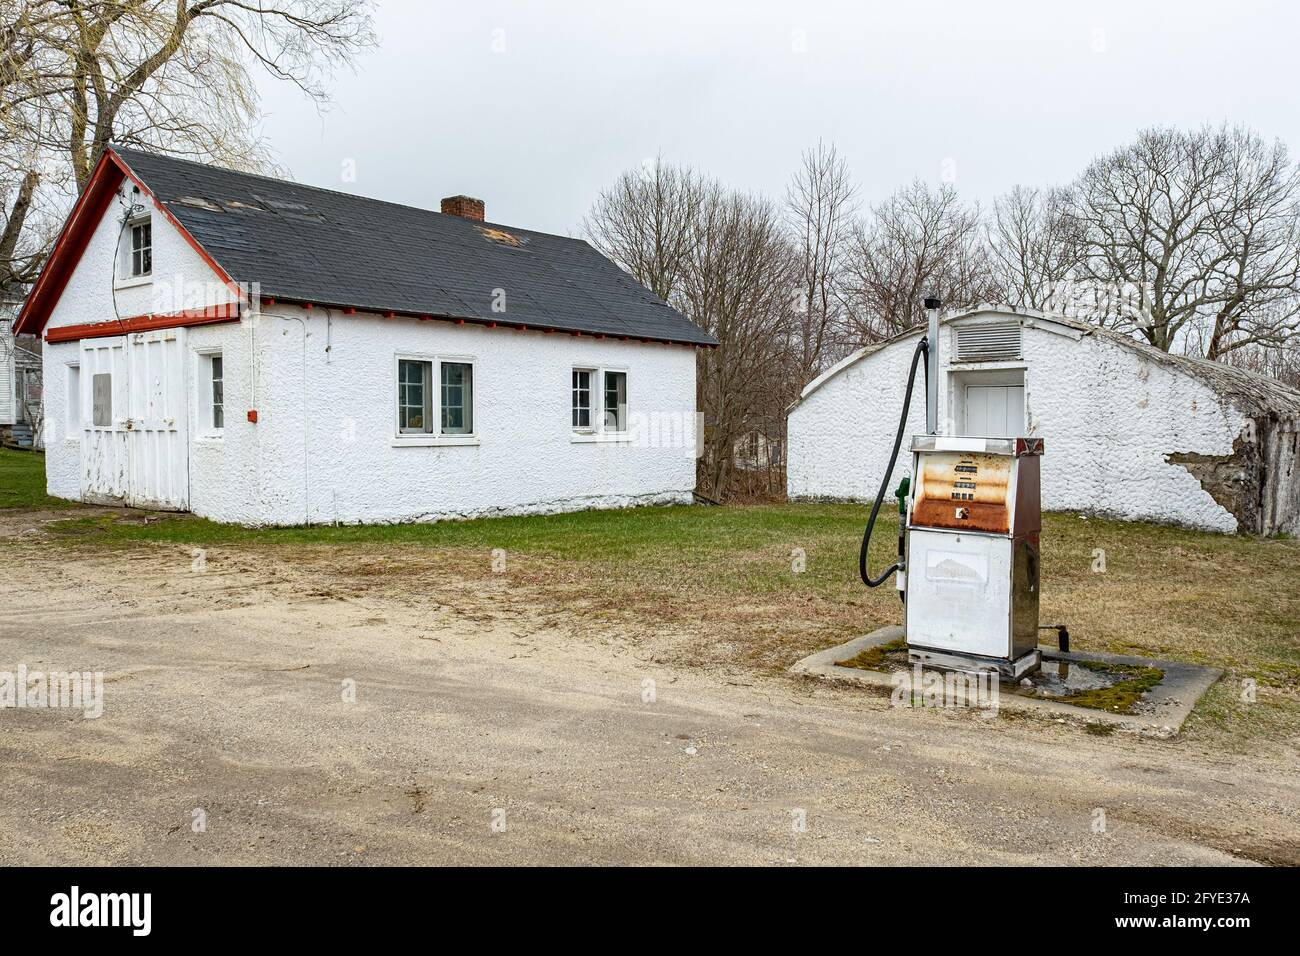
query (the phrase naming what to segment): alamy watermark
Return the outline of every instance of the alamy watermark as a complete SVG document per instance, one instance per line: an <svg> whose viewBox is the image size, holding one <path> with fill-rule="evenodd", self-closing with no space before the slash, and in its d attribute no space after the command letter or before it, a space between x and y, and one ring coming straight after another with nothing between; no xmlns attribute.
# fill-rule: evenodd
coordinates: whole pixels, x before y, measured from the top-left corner
<svg viewBox="0 0 1300 956"><path fill-rule="evenodd" d="M103 672L32 671L20 664L16 671L0 671L0 708L31 709L81 709L86 719L96 719L103 714Z"/></svg>
<svg viewBox="0 0 1300 956"><path fill-rule="evenodd" d="M1000 685L997 672L990 670L966 671L943 671L923 668L918 662L909 670L901 670L891 674L891 705L897 707L950 708L976 708L995 712L999 704Z"/></svg>

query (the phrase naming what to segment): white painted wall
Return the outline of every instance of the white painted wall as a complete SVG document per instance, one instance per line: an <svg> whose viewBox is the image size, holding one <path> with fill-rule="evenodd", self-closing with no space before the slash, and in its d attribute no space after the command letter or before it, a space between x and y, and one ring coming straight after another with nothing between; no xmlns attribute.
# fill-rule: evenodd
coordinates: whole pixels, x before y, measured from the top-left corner
<svg viewBox="0 0 1300 956"><path fill-rule="evenodd" d="M81 495L81 411L76 400L69 397L69 367L80 363L79 342L44 343L42 350L43 360L43 388L45 459L48 495L79 501Z"/></svg>
<svg viewBox="0 0 1300 956"><path fill-rule="evenodd" d="M240 327L214 326L204 331L238 340L226 360L227 444L235 434L240 447L224 465L236 481L250 481L253 501L239 509L218 487L192 485L192 506L197 513L255 523L391 522L690 501L695 479L694 401L696 356L690 347L608 341L438 322L307 311L291 306L276 306ZM396 436L396 358L398 354L473 360L475 445L408 445ZM672 447L655 447L651 439L606 443L575 439L570 418L571 371L575 366L626 370L629 411L634 426L650 415L677 428ZM255 384L246 363L250 339L257 366ZM259 411L259 423L250 426L244 415L251 401Z"/></svg>
<svg viewBox="0 0 1300 956"><path fill-rule="evenodd" d="M232 300L231 294L180 232L148 201L131 192L133 184L126 180L97 226L76 269L51 314L47 329L73 325L108 322L120 317L175 312ZM79 346L77 342L43 344L44 429L48 494L77 500L81 493L81 433L77 424L80 410L70 407L68 392L68 366L79 364ZM132 202L141 202L151 210L153 249L153 272L150 282L124 281L118 276L117 264L123 212Z"/></svg>
<svg viewBox="0 0 1300 956"><path fill-rule="evenodd" d="M1051 510L1080 510L1129 519L1161 521L1226 532L1236 531L1236 519L1210 496L1184 467L1164 461L1168 453L1232 454L1234 440L1247 426L1247 416L1201 381L1114 342L1039 320L1023 327L1023 360L1024 372L1027 433L1045 439L1042 473L1043 508ZM897 425L908 362L918 337L912 336L856 360L852 359L794 406L789 415L788 494L793 498L870 499L875 496ZM941 332L940 432L949 434L958 395L948 378L951 369L971 369L970 365L951 365L951 324ZM919 373L907 435L924 432L924 396ZM907 438L889 490L911 467ZM1007 321L1005 313L964 317L958 322Z"/></svg>
<svg viewBox="0 0 1300 956"><path fill-rule="evenodd" d="M215 520L253 524L414 521L690 501L695 481L695 357L694 348L517 331L275 305L238 322L192 327L188 332L190 510ZM407 446L395 440L397 353L473 359L476 444ZM203 306L226 299L209 268L160 214L153 213L154 282L116 290L118 315L125 317ZM47 345L45 350L48 493L75 500L81 494L80 434L67 401L67 367L79 360L76 342ZM50 320L49 327L108 321L115 317L112 299L121 210L114 205L99 225ZM611 443L576 440L570 425L571 371L574 366L625 370L628 377L629 412L636 441ZM217 435L207 425L202 355L221 350L225 377L225 427ZM674 432L670 439L648 433L650 421ZM247 411L256 408L259 422L248 423Z"/></svg>

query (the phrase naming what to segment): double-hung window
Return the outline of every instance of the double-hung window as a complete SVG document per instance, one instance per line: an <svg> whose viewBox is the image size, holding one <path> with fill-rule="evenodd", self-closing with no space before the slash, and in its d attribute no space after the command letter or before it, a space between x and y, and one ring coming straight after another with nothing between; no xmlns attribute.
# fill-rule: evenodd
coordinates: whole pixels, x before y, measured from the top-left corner
<svg viewBox="0 0 1300 956"><path fill-rule="evenodd" d="M572 373L572 427L579 431L593 431L592 382L595 375L594 369L574 369Z"/></svg>
<svg viewBox="0 0 1300 956"><path fill-rule="evenodd" d="M474 436L473 408L473 363L464 361L415 358L399 358L397 362L397 430L399 436Z"/></svg>
<svg viewBox="0 0 1300 956"><path fill-rule="evenodd" d="M130 269L129 273L131 277L141 277L151 275L152 269L152 230L150 221L146 220L132 224L129 228L131 238L130 251Z"/></svg>
<svg viewBox="0 0 1300 956"><path fill-rule="evenodd" d="M431 388L432 362L428 361L401 359L398 364L398 429L401 434L424 434L432 431L431 403L432 399Z"/></svg>
<svg viewBox="0 0 1300 956"><path fill-rule="evenodd" d="M472 366L468 363L443 361L441 365L441 434L472 435Z"/></svg>
<svg viewBox="0 0 1300 956"><path fill-rule="evenodd" d="M624 440L629 428L628 401L628 373L622 370L576 367L572 369L571 408L571 424L577 441L599 441L606 436L616 440Z"/></svg>
<svg viewBox="0 0 1300 956"><path fill-rule="evenodd" d="M604 429L608 432L623 432L627 430L627 373L619 371L604 371Z"/></svg>
<svg viewBox="0 0 1300 956"><path fill-rule="evenodd" d="M210 355L209 363L211 390L211 425L214 430L222 430L224 425L224 382L223 359L220 353Z"/></svg>

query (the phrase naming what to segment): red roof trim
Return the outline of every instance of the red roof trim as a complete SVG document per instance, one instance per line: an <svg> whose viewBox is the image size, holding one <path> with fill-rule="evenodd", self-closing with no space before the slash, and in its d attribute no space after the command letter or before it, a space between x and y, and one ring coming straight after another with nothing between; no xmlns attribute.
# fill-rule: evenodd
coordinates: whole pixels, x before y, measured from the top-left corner
<svg viewBox="0 0 1300 956"><path fill-rule="evenodd" d="M53 343L72 341L88 338L109 337L128 333L220 323L239 320L240 308L237 302L201 309L168 314L148 314L100 323L62 326L46 330L44 335L45 341Z"/></svg>
<svg viewBox="0 0 1300 956"><path fill-rule="evenodd" d="M109 148L102 152L88 182L71 211L42 271L15 321L14 332L36 334L44 330L51 314L124 177L130 179L164 216L211 269L238 296L240 289L232 279L131 170L121 156Z"/></svg>

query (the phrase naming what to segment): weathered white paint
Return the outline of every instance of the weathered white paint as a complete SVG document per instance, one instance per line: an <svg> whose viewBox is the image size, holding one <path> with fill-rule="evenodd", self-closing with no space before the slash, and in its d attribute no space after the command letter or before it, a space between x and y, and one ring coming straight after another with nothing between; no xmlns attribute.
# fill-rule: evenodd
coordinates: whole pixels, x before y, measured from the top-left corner
<svg viewBox="0 0 1300 956"><path fill-rule="evenodd" d="M1055 510L1078 510L1124 518L1160 521L1219 531L1236 531L1237 522L1183 466L1165 461L1168 453L1232 454L1234 440L1249 427L1248 416L1203 382L1185 372L1147 359L1139 350L1041 318L1024 316L1022 361L993 363L953 363L953 327L977 323L1006 321L1007 313L989 311L952 318L941 331L940 434L961 433L963 384L1024 382L1026 434L1046 439L1042 470L1043 507ZM920 333L850 358L809 386L789 414L788 493L793 498L871 499L877 491L897 425L908 363ZM919 372L906 435L924 432L924 393ZM905 446L890 481L891 490L911 468Z"/></svg>
<svg viewBox="0 0 1300 956"><path fill-rule="evenodd" d="M242 327L212 327L202 331L230 342L236 358L225 357L228 420L221 443L240 442L238 472L252 483L253 512L244 511L237 520L261 523L388 522L689 501L694 483L694 436L681 427L693 428L695 360L693 350L682 346L636 344L365 315L345 316L278 305ZM398 354L471 360L474 364L474 438L471 443L409 445L397 437L395 359ZM570 425L571 371L575 366L627 370L629 412L635 424L652 415L678 429L674 447L651 447L652 442L596 442L577 439ZM207 495L220 500L220 490L194 485L193 509L226 512L228 505L208 504ZM259 424L249 426L240 410L259 409ZM255 380L245 357L255 355Z"/></svg>
<svg viewBox="0 0 1300 956"><path fill-rule="evenodd" d="M182 328L82 340L78 396L69 382L67 401L77 400L76 417L81 425L81 490L83 499L154 509L186 510L188 499L188 425L186 329ZM96 376L108 375L106 395L112 402L107 414L96 422Z"/></svg>
<svg viewBox="0 0 1300 956"><path fill-rule="evenodd" d="M691 347L627 342L359 314L278 304L234 322L186 329L184 362L189 510L215 520L253 524L420 521L485 515L537 513L641 504L690 502L695 479L695 353ZM224 290L203 261L159 214L153 215L154 281L113 290L121 210L113 208L97 229L52 316L50 327L111 320L113 293L120 316L170 312L226 300ZM474 361L474 437L456 444L409 444L397 439L395 361L398 354L468 359ZM56 343L45 348L48 489L51 495L79 499L82 432L65 390L69 366L81 361L78 343ZM595 441L573 435L570 416L571 370L575 367L626 370L633 441ZM224 359L225 424L218 433L209 426L203 357L219 351ZM246 419L250 409L259 412L256 425ZM82 392L92 386L82 369Z"/></svg>
<svg viewBox="0 0 1300 956"><path fill-rule="evenodd" d="M16 420L15 360L15 340L11 332L11 317L7 315L0 316L0 425L13 425ZM7 311L7 306L0 302L0 310Z"/></svg>

